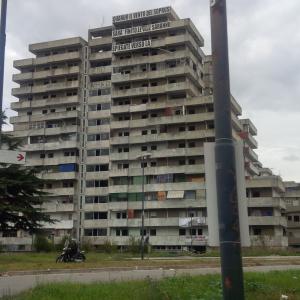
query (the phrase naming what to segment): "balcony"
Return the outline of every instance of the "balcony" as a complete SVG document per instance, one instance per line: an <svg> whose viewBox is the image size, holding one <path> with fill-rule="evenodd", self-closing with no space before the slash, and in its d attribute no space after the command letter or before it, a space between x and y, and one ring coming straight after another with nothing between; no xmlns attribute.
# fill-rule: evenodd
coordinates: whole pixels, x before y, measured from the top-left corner
<svg viewBox="0 0 300 300"><path fill-rule="evenodd" d="M104 52L100 52L92 53L90 54L89 59L90 61L107 60L112 58L112 51L102 51Z"/></svg>
<svg viewBox="0 0 300 300"><path fill-rule="evenodd" d="M53 224L45 224L43 227L46 229L51 229L55 230L64 229L73 229L74 227L74 221L72 220L59 220L59 221Z"/></svg>
<svg viewBox="0 0 300 300"><path fill-rule="evenodd" d="M49 70L33 72L29 72L17 74L13 74L13 78L12 78L14 82L20 83L25 81L43 79L53 77L57 77L69 75L73 75L77 74L81 71L80 70L79 66L71 66L73 67L68 67L60 68Z"/></svg>
<svg viewBox="0 0 300 300"><path fill-rule="evenodd" d="M104 45L108 45L112 44L112 36L106 36L108 37L97 38L89 40L89 46L91 47Z"/></svg>
<svg viewBox="0 0 300 300"><path fill-rule="evenodd" d="M111 137L110 143L111 145L130 144L144 144L148 142L164 142L169 140L173 141L174 140L197 139L199 139L209 137L214 137L214 130L212 129L208 129L206 130L202 130L190 131L188 135L184 132L162 133L161 133L154 135L144 135L124 137Z"/></svg>
<svg viewBox="0 0 300 300"><path fill-rule="evenodd" d="M245 148L244 146L244 154L250 159L255 162L258 161L258 156L251 148L246 146Z"/></svg>
<svg viewBox="0 0 300 300"><path fill-rule="evenodd" d="M59 180L57 181L66 180L76 180L77 178L77 172L49 172L47 173L41 173L37 176L40 178L47 180Z"/></svg>
<svg viewBox="0 0 300 300"><path fill-rule="evenodd" d="M281 192L282 192L285 190L281 177L274 175L272 176L260 176L254 177L246 181L246 187L249 188L274 188Z"/></svg>
<svg viewBox="0 0 300 300"><path fill-rule="evenodd" d="M134 128L148 127L154 124L157 126L158 125L176 124L187 123L197 123L205 121L209 121L214 120L214 113L210 112L206 112L208 113L202 113L186 115L177 115L165 116L147 119L140 119L124 121L112 121L110 127L111 129ZM145 111L147 111L146 108Z"/></svg>
<svg viewBox="0 0 300 300"><path fill-rule="evenodd" d="M102 195L107 195L109 192L109 188L107 187L86 187L85 195L87 196Z"/></svg>
<svg viewBox="0 0 300 300"><path fill-rule="evenodd" d="M71 53L66 53L53 55L44 57L32 58L19 60L15 60L13 66L14 64L14 68L20 69L32 66L48 64L52 62L61 62L71 60L79 60L81 59L80 54L79 52L69 52Z"/></svg>
<svg viewBox="0 0 300 300"><path fill-rule="evenodd" d="M249 225L252 226L280 226L287 227L287 221L285 217L279 216L250 216L248 217L249 221Z"/></svg>
<svg viewBox="0 0 300 300"><path fill-rule="evenodd" d="M109 80L107 80L105 81L91 82L90 85L91 89L95 89L96 87L96 89L100 88L98 89L110 88L111 86L111 81Z"/></svg>
<svg viewBox="0 0 300 300"><path fill-rule="evenodd" d="M47 197L58 196L73 196L75 194L75 190L74 187L70 187L68 188L59 188L47 189L43 189L44 192L49 193L47 196Z"/></svg>
<svg viewBox="0 0 300 300"><path fill-rule="evenodd" d="M103 171L101 172L87 172L86 175L86 180L99 180L108 179L109 177L109 172L107 171Z"/></svg>
<svg viewBox="0 0 300 300"><path fill-rule="evenodd" d="M283 198L273 197L259 197L257 198L248 198L248 207L270 207L279 208L285 210L286 208L286 204L284 199Z"/></svg>
<svg viewBox="0 0 300 300"><path fill-rule="evenodd" d="M70 96L66 97L54 98L50 100L48 99L44 99L28 101L28 100L16 102L12 102L11 105L11 109L18 111L18 110L32 108L36 108L48 106L57 106L61 105L65 106L67 104L78 104L79 102L78 96Z"/></svg>
<svg viewBox="0 0 300 300"><path fill-rule="evenodd" d="M73 212L74 210L74 204L66 204L60 203L56 204L52 203L45 203L40 207L42 208L44 212L50 213L61 212Z"/></svg>
<svg viewBox="0 0 300 300"><path fill-rule="evenodd" d="M77 141L60 141L62 142L41 143L33 144L29 144L22 146L22 150L26 152L27 151L45 151L49 150L66 149L71 148L69 149L77 148L78 146Z"/></svg>
<svg viewBox="0 0 300 300"><path fill-rule="evenodd" d="M79 81L71 81L73 82L68 82L54 83L43 85L38 85L31 87L31 86L15 88L12 89L12 95L16 97L21 96L32 94L43 93L55 91L65 90L72 89L78 89L79 87Z"/></svg>
<svg viewBox="0 0 300 300"><path fill-rule="evenodd" d="M101 74L111 74L112 72L112 67L110 64L110 66L94 67L89 69L89 75L91 76Z"/></svg>

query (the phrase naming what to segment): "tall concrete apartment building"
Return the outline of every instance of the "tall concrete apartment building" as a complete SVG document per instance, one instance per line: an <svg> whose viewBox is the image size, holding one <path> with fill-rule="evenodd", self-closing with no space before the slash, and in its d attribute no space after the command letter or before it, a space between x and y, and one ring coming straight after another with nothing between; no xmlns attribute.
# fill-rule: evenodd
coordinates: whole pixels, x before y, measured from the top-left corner
<svg viewBox="0 0 300 300"><path fill-rule="evenodd" d="M56 243L65 235L69 234L99 246L108 240L120 246L128 245L130 236L140 240L142 200L145 195L145 233L154 249L206 248L209 234L206 197L204 143L214 142L214 119L212 73L211 69L212 59L201 50L204 44L202 37L190 19L180 19L171 7L155 9L112 17L112 26L90 29L88 35L88 41L78 37L29 45L29 50L36 57L14 61L14 67L21 72L13 76L13 80L21 86L12 90L12 95L19 99L10 106L19 114L10 120L14 127L14 135L24 138L24 149L27 153L27 166L44 166L40 176L50 181L43 189L49 193L43 208L60 222L50 226L44 225ZM234 139L243 143L247 192L250 236L253 245L288 246L285 234L286 220L284 216L285 202L281 199L284 188L283 184L273 184L274 175L264 174L255 151L257 130L249 119L240 119L242 111L240 106L232 96L232 122ZM21 249L29 248L32 241L31 237L19 231L14 237L2 235L2 243Z"/></svg>

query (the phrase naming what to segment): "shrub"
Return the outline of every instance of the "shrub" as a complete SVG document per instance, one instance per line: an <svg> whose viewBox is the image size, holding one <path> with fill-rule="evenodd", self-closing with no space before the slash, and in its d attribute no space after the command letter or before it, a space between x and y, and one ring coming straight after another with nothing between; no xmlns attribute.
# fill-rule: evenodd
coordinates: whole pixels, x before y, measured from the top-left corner
<svg viewBox="0 0 300 300"><path fill-rule="evenodd" d="M55 245L55 250L60 251L62 251L64 247L66 240L70 238L66 235L60 240L60 241L59 243Z"/></svg>
<svg viewBox="0 0 300 300"><path fill-rule="evenodd" d="M94 248L92 244L89 240L85 240L81 242L81 244L80 249L86 251L84 252L88 252L92 250L94 249L92 248Z"/></svg>
<svg viewBox="0 0 300 300"><path fill-rule="evenodd" d="M103 245L102 245L98 248L99 250L104 252L107 253L113 253L117 252L118 249L116 244L115 244L108 240L106 240Z"/></svg>
<svg viewBox="0 0 300 300"><path fill-rule="evenodd" d="M53 246L50 240L43 235L36 235L34 241L34 247L37 252L49 252L53 250Z"/></svg>

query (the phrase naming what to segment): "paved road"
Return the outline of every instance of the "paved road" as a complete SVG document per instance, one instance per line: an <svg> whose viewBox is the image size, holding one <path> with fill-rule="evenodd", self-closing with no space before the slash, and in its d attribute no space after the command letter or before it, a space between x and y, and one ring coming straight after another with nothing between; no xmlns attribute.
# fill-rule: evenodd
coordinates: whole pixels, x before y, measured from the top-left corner
<svg viewBox="0 0 300 300"><path fill-rule="evenodd" d="M37 284L53 282L61 282L65 281L70 282L78 282L83 283L100 282L115 281L140 280L149 277L155 279L166 277L182 275L186 274L190 275L209 274L219 273L221 268L204 268L182 269L163 269L142 270L137 269L129 270L107 270L91 272L80 272L53 274L23 275L4 276L0 278L0 297L7 295L14 295L36 286ZM281 265L279 266L265 266L245 267L243 271L250 271L263 272L275 270L300 269L300 265Z"/></svg>

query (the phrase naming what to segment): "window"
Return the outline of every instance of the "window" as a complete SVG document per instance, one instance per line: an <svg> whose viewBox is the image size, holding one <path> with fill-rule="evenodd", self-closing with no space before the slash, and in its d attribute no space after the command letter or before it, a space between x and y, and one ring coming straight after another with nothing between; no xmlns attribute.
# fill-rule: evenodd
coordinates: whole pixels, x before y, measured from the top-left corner
<svg viewBox="0 0 300 300"><path fill-rule="evenodd" d="M151 129L151 134L157 134L157 130L155 129Z"/></svg>
<svg viewBox="0 0 300 300"><path fill-rule="evenodd" d="M181 236L185 236L186 234L186 229L180 228L179 231L179 235Z"/></svg>
<svg viewBox="0 0 300 300"><path fill-rule="evenodd" d="M151 150L154 150L152 151L157 150L157 145L151 145Z"/></svg>
<svg viewBox="0 0 300 300"><path fill-rule="evenodd" d="M41 153L40 156L40 158L45 158L45 154L43 153Z"/></svg>
<svg viewBox="0 0 300 300"><path fill-rule="evenodd" d="M300 222L300 216L299 215L295 215L294 218L294 222Z"/></svg>
<svg viewBox="0 0 300 300"><path fill-rule="evenodd" d="M141 164L141 168L143 168L147 167L147 162L142 162Z"/></svg>
<svg viewBox="0 0 300 300"><path fill-rule="evenodd" d="M116 236L128 236L128 229L116 229Z"/></svg>
<svg viewBox="0 0 300 300"><path fill-rule="evenodd" d="M261 235L262 233L262 229L260 228L254 228L253 230L253 234L256 235Z"/></svg>
<svg viewBox="0 0 300 300"><path fill-rule="evenodd" d="M157 102L157 98L155 97L153 97L149 100L151 100L151 102Z"/></svg>
<svg viewBox="0 0 300 300"><path fill-rule="evenodd" d="M94 220L103 219L107 219L107 212L100 212L94 211L96 212L86 212L85 215L85 219L88 220Z"/></svg>
<svg viewBox="0 0 300 300"><path fill-rule="evenodd" d="M85 203L89 204L98 203L107 203L108 201L108 196L86 196L85 201Z"/></svg>
<svg viewBox="0 0 300 300"><path fill-rule="evenodd" d="M179 159L179 165L185 165L185 160L181 159L180 161Z"/></svg>
<svg viewBox="0 0 300 300"><path fill-rule="evenodd" d="M188 108L188 114L195 114L195 109L194 108L190 108L189 110Z"/></svg>
<svg viewBox="0 0 300 300"><path fill-rule="evenodd" d="M32 111L28 111L27 114L28 115L32 115Z"/></svg>
<svg viewBox="0 0 300 300"><path fill-rule="evenodd" d="M287 219L288 217L288 221L292 221L292 216L288 216Z"/></svg>
<svg viewBox="0 0 300 300"><path fill-rule="evenodd" d="M95 228L91 229L85 229L84 231L84 235L87 236L107 236L107 229L105 228Z"/></svg>
<svg viewBox="0 0 300 300"><path fill-rule="evenodd" d="M190 125L189 127L188 125L188 130L191 131L195 131L195 125Z"/></svg>
<svg viewBox="0 0 300 300"><path fill-rule="evenodd" d="M188 162L189 165L195 165L196 162L195 159L189 159Z"/></svg>
<svg viewBox="0 0 300 300"><path fill-rule="evenodd" d="M141 103L142 102L144 104L145 104L149 101L147 100L149 99L146 98L142 99Z"/></svg>
<svg viewBox="0 0 300 300"><path fill-rule="evenodd" d="M127 213L125 212L117 212L116 214L116 218L119 219L127 219Z"/></svg>
<svg viewBox="0 0 300 300"><path fill-rule="evenodd" d="M185 148L185 143L183 142L184 143L179 143L178 146L178 148Z"/></svg>
<svg viewBox="0 0 300 300"><path fill-rule="evenodd" d="M142 135L147 135L147 130L142 130Z"/></svg>
<svg viewBox="0 0 300 300"><path fill-rule="evenodd" d="M148 115L146 114L142 114L141 118L143 119L147 119L148 117Z"/></svg>
<svg viewBox="0 0 300 300"><path fill-rule="evenodd" d="M130 133L126 131L126 132L123 133L124 136L129 136L130 134Z"/></svg>
<svg viewBox="0 0 300 300"><path fill-rule="evenodd" d="M157 165L156 161L152 161L151 163L150 161L150 166L152 167L156 167Z"/></svg>
<svg viewBox="0 0 300 300"><path fill-rule="evenodd" d="M156 229L150 229L150 236L156 236Z"/></svg>
<svg viewBox="0 0 300 300"><path fill-rule="evenodd" d="M147 151L147 146L141 146L141 151Z"/></svg>
<svg viewBox="0 0 300 300"><path fill-rule="evenodd" d="M181 132L185 131L185 127L184 126L180 126L182 127L179 127L179 132Z"/></svg>
<svg viewBox="0 0 300 300"><path fill-rule="evenodd" d="M47 114L47 110L42 110L42 114Z"/></svg>
<svg viewBox="0 0 300 300"><path fill-rule="evenodd" d="M154 118L158 116L157 113L151 113L151 118Z"/></svg>
<svg viewBox="0 0 300 300"><path fill-rule="evenodd" d="M50 112L53 113L57 110L54 109L51 109Z"/></svg>
<svg viewBox="0 0 300 300"><path fill-rule="evenodd" d="M48 158L53 158L54 157L54 153L48 153L47 157L48 155Z"/></svg>
<svg viewBox="0 0 300 300"><path fill-rule="evenodd" d="M196 146L195 143L196 142L189 142L188 145L191 149L192 148Z"/></svg>

